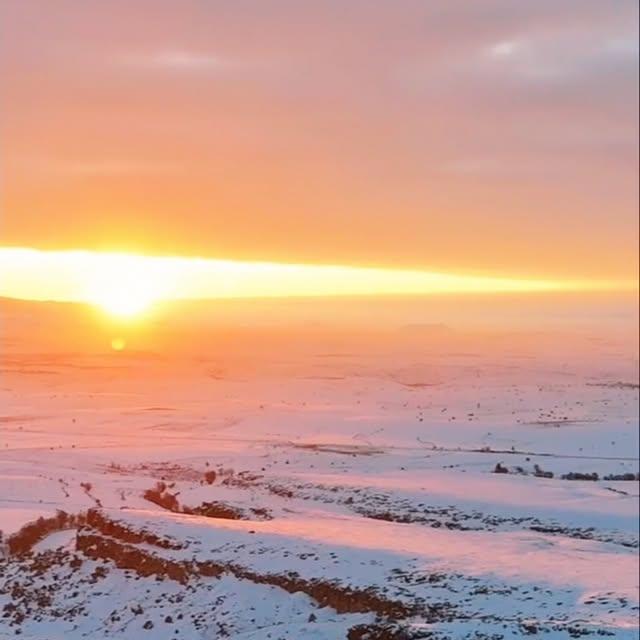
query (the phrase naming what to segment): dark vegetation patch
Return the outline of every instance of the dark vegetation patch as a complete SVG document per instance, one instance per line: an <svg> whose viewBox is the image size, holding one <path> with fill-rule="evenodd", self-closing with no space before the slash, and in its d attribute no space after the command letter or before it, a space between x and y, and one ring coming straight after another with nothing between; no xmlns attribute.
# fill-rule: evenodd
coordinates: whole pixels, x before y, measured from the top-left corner
<svg viewBox="0 0 640 640"><path fill-rule="evenodd" d="M176 496L178 495L169 492L166 485L163 481L159 481L154 488L148 489L142 494L144 499L172 512L180 512L180 506Z"/></svg>
<svg viewBox="0 0 640 640"><path fill-rule="evenodd" d="M615 382L588 383L587 382L587 386L609 388L613 389L628 390L636 390L640 389L640 384L636 383L632 383L620 381Z"/></svg>
<svg viewBox="0 0 640 640"><path fill-rule="evenodd" d="M142 577L156 576L169 578L185 585L188 581L191 568L185 563L177 562L165 559L134 546L113 538L83 530L79 532L77 536L76 549L88 557L97 560L111 560L118 568L132 570Z"/></svg>
<svg viewBox="0 0 640 640"><path fill-rule="evenodd" d="M112 537L128 543L135 544L145 543L160 548L178 550L183 548L182 544L166 537L162 537L155 534L144 529L135 529L128 527L122 523L107 517L98 509L91 509L87 512L85 522L88 529L92 529L106 536ZM78 533L78 538L85 533L83 528Z"/></svg>
<svg viewBox="0 0 640 640"><path fill-rule="evenodd" d="M215 471L213 470L209 470L205 472L204 477L204 481L205 483L210 485L214 483L216 479L217 475Z"/></svg>
<svg viewBox="0 0 640 640"><path fill-rule="evenodd" d="M384 454L385 450L380 448L366 445L351 445L329 444L317 444L313 443L305 444L292 443L286 445L298 449L304 449L318 452L331 453L356 456L357 455L366 456Z"/></svg>
<svg viewBox="0 0 640 640"><path fill-rule="evenodd" d="M84 523L85 519L85 514L69 514L59 509L56 515L48 518L40 517L35 521L25 524L16 532L7 537L6 542L7 549L10 554L24 554L30 552L33 546L45 538L52 533L64 530L76 528Z"/></svg>
<svg viewBox="0 0 640 640"><path fill-rule="evenodd" d="M182 506L182 513L190 515L198 515L212 518L216 518L238 520L268 520L273 519L266 508L252 508L246 509L227 504L219 501L212 502L203 502L200 506L194 507Z"/></svg>
<svg viewBox="0 0 640 640"><path fill-rule="evenodd" d="M523 467L515 467L514 472L500 462L498 462L495 466L492 472L498 474L505 474L514 473L518 475L530 475ZM539 478L545 478L550 479L554 478L554 473L550 471L546 471L537 464L534 464L534 469L531 475L532 475Z"/></svg>
<svg viewBox="0 0 640 640"><path fill-rule="evenodd" d="M133 465L123 465L112 462L104 468L110 472L126 475L145 475L159 480L165 482L184 481L189 482L201 482L203 478L202 471L183 465L167 462L156 462L144 463Z"/></svg>
<svg viewBox="0 0 640 640"><path fill-rule="evenodd" d="M570 472L566 474L562 474L561 479L566 480L592 481L599 481L599 474L595 472L591 473L574 472Z"/></svg>
<svg viewBox="0 0 640 640"><path fill-rule="evenodd" d="M235 506L221 501L214 501L204 502L197 506L193 507L185 505L181 505L177 498L179 494L170 492L171 485L167 486L164 482L159 481L154 488L146 490L143 494L143 498L171 512L189 515L197 515L206 517L236 520L267 520L272 518L267 508L247 508ZM215 472L208 472L215 476Z"/></svg>
<svg viewBox="0 0 640 640"><path fill-rule="evenodd" d="M498 449L487 445L480 447L464 448L466 447L451 447L441 446L431 442L423 440L418 436L416 439L420 444L425 445L424 449L437 452L491 454L561 459L570 459L620 461L633 462L637 462L637 456L605 456L577 454L563 454L517 449L514 446L509 449ZM547 424L557 425L565 424L564 420L558 421L552 421ZM598 422L593 420L582 420L576 422ZM531 422L525 424L542 424L539 422Z"/></svg>
<svg viewBox="0 0 640 640"><path fill-rule="evenodd" d="M560 475L558 479L573 481L597 481L601 480L608 481L640 481L640 473L608 474L602 477L596 472L569 472ZM555 477L553 472L543 470L538 464L534 464L534 469L532 473L520 466L516 466L512 468L507 467L499 461L495 466L492 472L498 474L532 475L535 477L551 479Z"/></svg>
<svg viewBox="0 0 640 640"><path fill-rule="evenodd" d="M418 640L422 638L428 638L432 637L431 632L427 631L412 630L394 623L382 623L364 624L355 625L348 630L347 636L347 640Z"/></svg>
<svg viewBox="0 0 640 640"><path fill-rule="evenodd" d="M623 474L609 474L603 477L603 480L608 481L636 481L636 482L640 481L640 473L625 473Z"/></svg>

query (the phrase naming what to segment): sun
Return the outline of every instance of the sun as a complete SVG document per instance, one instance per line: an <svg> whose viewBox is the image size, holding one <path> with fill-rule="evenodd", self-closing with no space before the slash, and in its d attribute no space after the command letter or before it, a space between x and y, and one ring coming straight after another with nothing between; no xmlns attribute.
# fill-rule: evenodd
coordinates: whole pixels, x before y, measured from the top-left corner
<svg viewBox="0 0 640 640"><path fill-rule="evenodd" d="M105 292L94 298L93 302L105 311L111 315L123 318L133 317L140 314L145 311L150 307L154 300L145 296L139 292L129 289L124 283L120 288Z"/></svg>
<svg viewBox="0 0 640 640"><path fill-rule="evenodd" d="M138 256L116 255L110 254L94 264L89 277L87 291L87 300L112 316L123 319L138 317L145 312L162 297L163 285L163 279L161 274L154 271L149 262Z"/></svg>

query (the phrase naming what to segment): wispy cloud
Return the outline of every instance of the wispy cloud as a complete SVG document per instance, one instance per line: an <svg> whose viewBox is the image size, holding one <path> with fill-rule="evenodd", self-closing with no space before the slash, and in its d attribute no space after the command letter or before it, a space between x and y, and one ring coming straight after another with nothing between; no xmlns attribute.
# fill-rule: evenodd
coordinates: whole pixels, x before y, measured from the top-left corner
<svg viewBox="0 0 640 640"><path fill-rule="evenodd" d="M182 50L168 50L147 53L133 54L122 57L120 61L128 66L133 67L181 72L207 72L225 70L235 65L231 61L213 53Z"/></svg>
<svg viewBox="0 0 640 640"><path fill-rule="evenodd" d="M587 81L598 78L612 72L633 74L637 69L638 46L636 37L609 37L605 34L561 32L552 34L534 34L524 37L516 37L495 42L488 46L478 58L478 66L486 72L501 72L533 81L547 81L577 79Z"/></svg>
<svg viewBox="0 0 640 640"><path fill-rule="evenodd" d="M167 49L154 51L130 53L116 57L118 66L132 69L181 74L218 74L251 70L265 66L259 63L243 60L218 53L209 51L182 49Z"/></svg>

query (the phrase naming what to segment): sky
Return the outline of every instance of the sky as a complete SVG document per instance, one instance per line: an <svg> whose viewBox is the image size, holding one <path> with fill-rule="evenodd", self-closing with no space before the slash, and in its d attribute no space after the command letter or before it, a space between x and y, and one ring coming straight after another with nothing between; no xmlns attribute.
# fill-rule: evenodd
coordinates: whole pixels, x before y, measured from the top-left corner
<svg viewBox="0 0 640 640"><path fill-rule="evenodd" d="M95 250L240 261L362 267L533 281L636 282L638 269L638 3L634 0L331 0L321 1L61 0L4 0L0 6L0 72L3 78L0 129L2 144L0 246L52 250Z"/></svg>

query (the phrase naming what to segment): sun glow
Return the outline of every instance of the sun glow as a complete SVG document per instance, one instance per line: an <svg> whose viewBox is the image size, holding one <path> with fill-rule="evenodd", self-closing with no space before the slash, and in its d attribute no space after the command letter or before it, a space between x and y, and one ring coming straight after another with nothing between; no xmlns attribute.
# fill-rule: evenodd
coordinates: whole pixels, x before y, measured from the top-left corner
<svg viewBox="0 0 640 640"><path fill-rule="evenodd" d="M122 338L113 338L111 341L111 346L114 351L123 351L126 346L126 341Z"/></svg>
<svg viewBox="0 0 640 640"><path fill-rule="evenodd" d="M162 273L158 273L152 266L139 257L119 254L111 254L107 260L95 261L91 266L88 273L84 293L85 300L99 307L109 314L121 318L131 318L141 314L150 308L154 302L163 297L163 284Z"/></svg>
<svg viewBox="0 0 640 640"><path fill-rule="evenodd" d="M128 291L125 287L121 289L107 292L96 297L91 301L95 304L99 306L107 312L112 315L125 318L134 316L148 309L152 302L151 300L141 297L134 292Z"/></svg>
<svg viewBox="0 0 640 640"><path fill-rule="evenodd" d="M0 295L14 298L91 303L112 316L129 321L141 316L156 303L164 300L269 297L351 296L508 293L579 291L638 291L638 281L534 279L453 274L419 270L372 268L332 265L309 265L235 261L180 257L160 257L88 251L44 251L22 248L0 248Z"/></svg>

